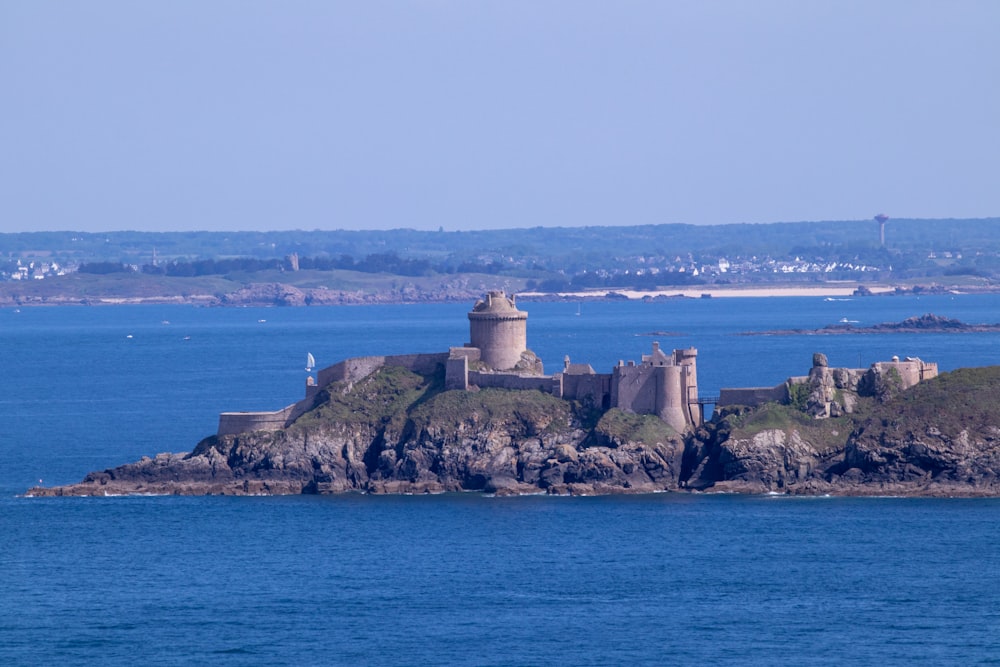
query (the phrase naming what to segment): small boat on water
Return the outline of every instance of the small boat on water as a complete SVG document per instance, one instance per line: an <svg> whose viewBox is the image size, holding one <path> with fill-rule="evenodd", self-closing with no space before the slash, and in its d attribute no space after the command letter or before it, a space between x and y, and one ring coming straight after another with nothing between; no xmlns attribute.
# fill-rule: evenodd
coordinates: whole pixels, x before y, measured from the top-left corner
<svg viewBox="0 0 1000 667"><path fill-rule="evenodd" d="M315 367L316 363L314 357L311 353L307 353L307 358L306 369L305 367L306 372L311 372L314 367Z"/></svg>

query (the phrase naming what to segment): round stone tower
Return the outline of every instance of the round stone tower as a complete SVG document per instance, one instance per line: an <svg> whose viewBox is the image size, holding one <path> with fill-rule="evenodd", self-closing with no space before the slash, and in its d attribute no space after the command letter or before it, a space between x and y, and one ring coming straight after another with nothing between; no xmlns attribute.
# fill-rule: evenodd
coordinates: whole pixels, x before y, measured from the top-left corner
<svg viewBox="0 0 1000 667"><path fill-rule="evenodd" d="M470 324L470 345L481 350L481 360L493 370L511 370L521 359L522 353L526 351L526 327L527 313L517 309L513 299L507 298L503 290L495 290L489 292L484 299L477 301L472 311L468 313Z"/></svg>

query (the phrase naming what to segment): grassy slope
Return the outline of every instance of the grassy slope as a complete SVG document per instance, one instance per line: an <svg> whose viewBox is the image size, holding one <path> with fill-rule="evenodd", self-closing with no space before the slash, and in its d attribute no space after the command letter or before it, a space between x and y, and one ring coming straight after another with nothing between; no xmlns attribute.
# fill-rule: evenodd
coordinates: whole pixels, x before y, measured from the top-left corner
<svg viewBox="0 0 1000 667"><path fill-rule="evenodd" d="M997 397L1000 393L1000 365L987 367L965 368L942 374L931 380L911 388L890 402L875 407L872 412L870 422L910 430L921 430L928 426L933 426L946 433L957 433L964 429L984 431L996 428L1000 423L1000 412L997 408Z"/></svg>

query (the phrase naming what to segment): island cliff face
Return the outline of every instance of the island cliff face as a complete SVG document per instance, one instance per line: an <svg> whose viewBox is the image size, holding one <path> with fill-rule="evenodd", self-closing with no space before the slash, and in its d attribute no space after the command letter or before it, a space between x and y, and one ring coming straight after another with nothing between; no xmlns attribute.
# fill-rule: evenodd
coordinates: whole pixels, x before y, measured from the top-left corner
<svg viewBox="0 0 1000 667"><path fill-rule="evenodd" d="M991 399L1000 387L1000 367L960 369L897 392L891 382L882 382L872 395L859 395L847 388L832 393L841 407L836 418L817 416L819 399L830 396L829 372L813 373L794 404L769 403L759 407L726 408L725 413L684 437L653 415L633 415L614 409L602 412L537 391L486 389L479 391L443 390L443 370L424 375L397 367L384 367L359 382L335 382L317 393L314 407L285 429L208 437L189 454L165 454L89 475L79 485L31 489L27 495L198 494L278 494L362 492L373 493L431 493L468 490L507 495L531 493L568 494L641 493L664 491L863 495L1000 496L1000 418Z"/></svg>
<svg viewBox="0 0 1000 667"><path fill-rule="evenodd" d="M821 418L817 398L830 390L818 374L811 375L798 406L772 403L756 408L731 408L703 428L689 444L683 476L686 488L720 492L855 495L953 496L1000 496L1000 416L995 407L995 397L1000 389L1000 367L958 369L899 391L890 372L868 387L859 382L862 395L846 389L838 390L838 417Z"/></svg>
<svg viewBox="0 0 1000 667"><path fill-rule="evenodd" d="M359 382L336 382L317 393L315 407L286 429L207 437L190 454L165 454L87 476L83 483L52 489L32 489L28 495L97 495L139 493L199 494L277 494L361 492L376 493L430 493L472 490L503 494L544 493L564 494L659 491L677 489L684 448L682 437L653 415L630 415L614 409L602 415L542 392L494 389L443 391L444 371L423 375L398 367L384 367Z"/></svg>

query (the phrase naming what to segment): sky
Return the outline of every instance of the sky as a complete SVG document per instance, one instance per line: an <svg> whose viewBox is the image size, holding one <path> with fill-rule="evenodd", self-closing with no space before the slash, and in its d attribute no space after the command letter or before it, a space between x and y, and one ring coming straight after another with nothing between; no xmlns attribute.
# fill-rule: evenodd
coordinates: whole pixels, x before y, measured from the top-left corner
<svg viewBox="0 0 1000 667"><path fill-rule="evenodd" d="M894 218L979 218L1000 216L1000 3L993 0L668 0L597 2L586 0L290 0L0 0L0 232L29 231L371 229L471 230L543 226L754 223L868 219L881 211Z"/></svg>

